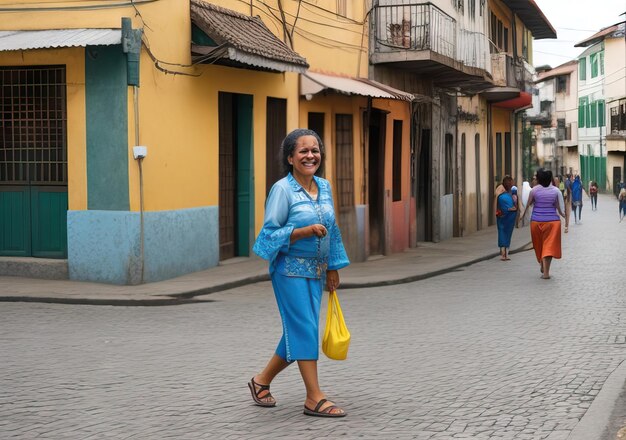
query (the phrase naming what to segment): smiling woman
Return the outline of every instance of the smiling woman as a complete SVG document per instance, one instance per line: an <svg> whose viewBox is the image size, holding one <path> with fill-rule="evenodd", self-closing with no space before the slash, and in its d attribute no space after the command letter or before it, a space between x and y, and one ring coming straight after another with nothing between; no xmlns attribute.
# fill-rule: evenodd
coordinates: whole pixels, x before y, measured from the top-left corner
<svg viewBox="0 0 626 440"><path fill-rule="evenodd" d="M307 392L303 414L324 417L344 417L346 413L327 399L320 388L317 377L317 362L319 350L319 314L324 283L329 290L336 290L339 285L338 271L349 263L335 219L331 188L328 181L318 176L322 171L325 158L325 150L321 139L313 130L297 129L290 133L283 142L281 148L282 163L286 176L274 184L267 199L264 225L253 247L254 253L269 261L269 271L283 326L283 335L273 356L262 372L254 376L248 384L254 401L258 406L273 407L277 402L270 393L269 386L275 376L293 362L297 361Z"/></svg>

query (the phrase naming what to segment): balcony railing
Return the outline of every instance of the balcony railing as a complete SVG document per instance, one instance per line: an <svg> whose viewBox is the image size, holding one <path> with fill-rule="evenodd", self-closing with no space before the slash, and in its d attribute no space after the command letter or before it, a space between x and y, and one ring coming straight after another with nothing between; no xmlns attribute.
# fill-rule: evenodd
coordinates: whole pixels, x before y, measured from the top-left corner
<svg viewBox="0 0 626 440"><path fill-rule="evenodd" d="M376 49L381 52L391 52L399 50L430 50L453 59L457 60L456 31L456 21L431 3L420 3L386 6L376 6L374 18Z"/></svg>
<svg viewBox="0 0 626 440"><path fill-rule="evenodd" d="M491 53L491 72L493 77L494 85L502 87L513 87L518 88L519 84L516 72L516 67L513 62L513 58L502 51L501 53Z"/></svg>
<svg viewBox="0 0 626 440"><path fill-rule="evenodd" d="M480 68L487 71L491 72L491 62L488 51L488 42L487 38L483 33L460 29L459 32L457 41L459 60L468 66Z"/></svg>

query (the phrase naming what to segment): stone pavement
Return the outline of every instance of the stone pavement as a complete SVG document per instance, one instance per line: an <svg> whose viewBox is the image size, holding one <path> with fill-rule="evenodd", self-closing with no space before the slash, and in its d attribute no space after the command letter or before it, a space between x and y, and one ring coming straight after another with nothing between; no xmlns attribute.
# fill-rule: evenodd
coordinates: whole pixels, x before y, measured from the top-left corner
<svg viewBox="0 0 626 440"><path fill-rule="evenodd" d="M49 280L0 276L0 301L17 301L115 305L160 305L177 304L210 300L208 294L269 279L266 261L256 258L235 258L213 268L164 281L134 286L124 286L64 280ZM438 243L420 243L418 247L385 257L377 257L362 263L354 263L340 271L342 289L379 286L404 283L423 279L463 267L498 255L497 231L494 225L466 237L452 239ZM512 253L529 248L530 244L529 227L525 226L514 230L511 248Z"/></svg>
<svg viewBox="0 0 626 440"><path fill-rule="evenodd" d="M626 299L621 266L626 223L618 223L614 201L601 197L597 213L585 206L582 225L573 226L563 238L563 258L553 263L551 280L541 280L533 252L519 252L506 264L494 257L417 282L369 288L340 289L340 298L353 337L348 360L339 363L320 357L320 379L324 391L350 414L343 420L316 419L301 415L304 391L296 365L289 368L271 384L279 406L270 409L253 406L246 383L268 360L282 332L270 282L261 282L201 296L208 301L171 307L116 307L15 302L0 304L0 439L216 439L309 440L314 438L452 440L601 440L626 375Z"/></svg>
<svg viewBox="0 0 626 440"><path fill-rule="evenodd" d="M440 252L421 255L433 265L426 272L401 272L398 260L382 267L381 262L391 257L362 264L366 267L351 278L366 283L396 282L436 273L436 260L447 262L447 272L418 282L340 290L341 301L353 337L347 362L333 362L322 356L319 363L321 385L350 415L342 420L315 419L301 415L304 390L296 366L290 367L271 384L279 406L270 409L253 406L245 383L268 359L280 337L281 327L269 281L187 298L199 302L171 307L119 307L11 302L0 304L0 439L13 439L286 439L336 438L446 440L616 440L604 434L626 377L626 302L623 271L619 271L626 231L626 223L618 223L614 199L601 197L597 213L585 206L582 225L573 226L563 238L563 258L554 262L551 280L541 280L533 252L519 252L506 264L479 252L480 244L453 246L455 240L444 242ZM528 228L515 231L514 239L527 239ZM452 260L457 254L467 254L466 261ZM224 266L241 268L245 261ZM480 258L474 265L454 268ZM169 295L166 304L179 304Z"/></svg>

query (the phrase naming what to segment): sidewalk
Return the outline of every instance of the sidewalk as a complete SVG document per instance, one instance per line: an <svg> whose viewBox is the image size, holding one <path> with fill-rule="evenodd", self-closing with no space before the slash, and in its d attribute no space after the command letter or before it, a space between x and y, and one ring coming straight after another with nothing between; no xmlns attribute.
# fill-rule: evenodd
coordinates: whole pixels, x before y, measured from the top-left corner
<svg viewBox="0 0 626 440"><path fill-rule="evenodd" d="M237 258L213 268L164 281L134 286L124 286L65 280L49 280L0 276L0 301L16 301L104 305L171 305L211 300L211 293L261 281L269 280L267 262L259 258ZM424 242L416 248L385 257L376 257L361 263L354 263L340 271L341 289L372 287L410 282L434 276L499 255L497 244L497 228L492 226L466 237L456 238L438 243ZM529 227L514 229L511 247L513 253L531 248Z"/></svg>

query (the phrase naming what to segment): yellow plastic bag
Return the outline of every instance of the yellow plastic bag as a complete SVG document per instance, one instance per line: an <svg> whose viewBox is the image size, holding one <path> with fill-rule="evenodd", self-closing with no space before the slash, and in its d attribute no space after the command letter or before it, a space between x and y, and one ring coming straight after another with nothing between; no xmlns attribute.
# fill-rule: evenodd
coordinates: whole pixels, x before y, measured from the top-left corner
<svg viewBox="0 0 626 440"><path fill-rule="evenodd" d="M336 360L342 360L346 359L348 351L351 336L344 319L336 291L329 292L329 301L325 328L322 345L323 351L328 358Z"/></svg>

